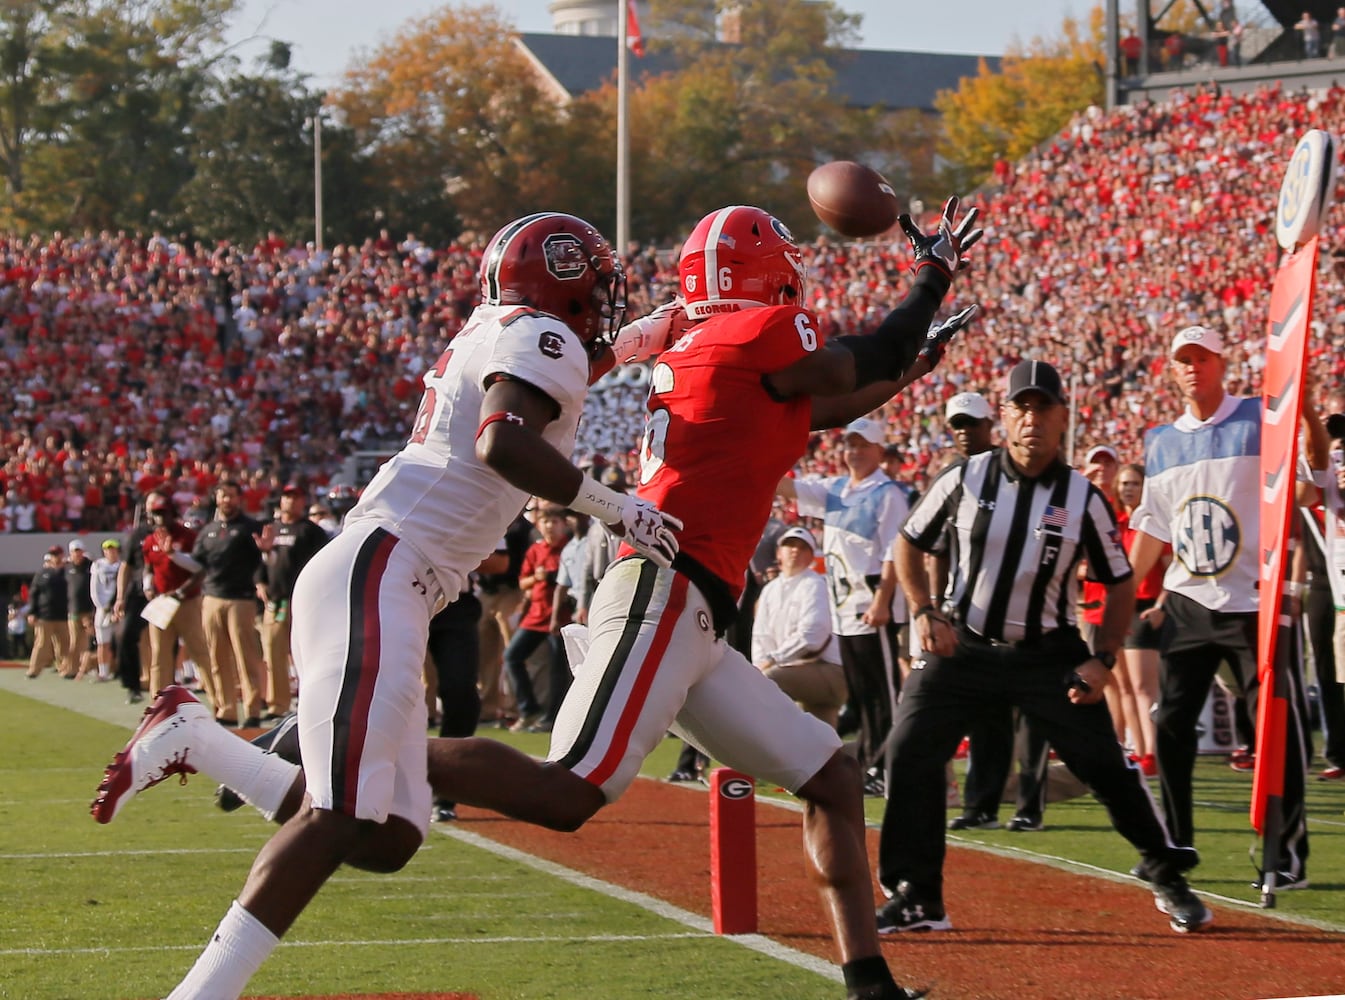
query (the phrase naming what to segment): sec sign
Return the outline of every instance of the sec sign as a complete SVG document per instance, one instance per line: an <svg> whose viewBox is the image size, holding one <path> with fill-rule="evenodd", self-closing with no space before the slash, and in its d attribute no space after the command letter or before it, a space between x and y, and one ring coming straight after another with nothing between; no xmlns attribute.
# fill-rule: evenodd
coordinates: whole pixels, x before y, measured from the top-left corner
<svg viewBox="0 0 1345 1000"><path fill-rule="evenodd" d="M1336 171L1336 141L1333 134L1314 128L1303 135L1290 159L1282 184L1276 214L1276 239L1283 250L1292 251L1317 235L1333 199Z"/></svg>

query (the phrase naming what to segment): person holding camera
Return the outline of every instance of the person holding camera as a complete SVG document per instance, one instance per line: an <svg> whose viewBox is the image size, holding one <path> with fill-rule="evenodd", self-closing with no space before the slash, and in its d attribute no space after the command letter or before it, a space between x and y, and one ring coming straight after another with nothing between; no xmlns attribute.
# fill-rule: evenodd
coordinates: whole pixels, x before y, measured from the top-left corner
<svg viewBox="0 0 1345 1000"><path fill-rule="evenodd" d="M1194 865L1195 851L1173 845L1137 768L1126 759L1103 698L1134 607L1134 580L1110 504L1098 488L1064 462L1060 452L1069 412L1059 373L1046 362L1026 360L1011 370L1001 409L1006 444L972 456L942 472L909 513L897 543L897 570L923 651L904 687L894 722L887 798L880 837L878 879L893 898L877 912L880 933L951 928L943 897L945 768L963 735L980 720L1015 705L1107 809L1114 827L1141 852L1138 873L1150 883L1157 906L1177 932L1197 931L1212 919L1208 909L1191 891L1181 873ZM1090 651L1076 622L1078 563L1086 559L1089 575L1106 587L1104 611ZM938 548L946 534L950 573L944 594L932 594L924 555Z"/></svg>
<svg viewBox="0 0 1345 1000"><path fill-rule="evenodd" d="M569 540L564 508L553 505L543 505L536 512L535 526L541 537L525 553L519 576L519 586L527 596L527 603L518 627L504 653L504 664L517 700L519 719L510 727L512 731L540 730L546 710L535 693L527 665L528 658L544 643L549 646L552 660L563 655L559 633L552 628L552 615L562 552ZM554 675L554 669L549 668L549 675Z"/></svg>

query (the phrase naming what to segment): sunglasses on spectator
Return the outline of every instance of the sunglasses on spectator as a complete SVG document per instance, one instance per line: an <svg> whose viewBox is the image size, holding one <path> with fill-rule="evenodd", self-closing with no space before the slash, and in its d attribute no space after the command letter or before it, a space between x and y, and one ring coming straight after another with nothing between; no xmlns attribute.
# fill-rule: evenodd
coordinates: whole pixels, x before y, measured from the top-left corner
<svg viewBox="0 0 1345 1000"><path fill-rule="evenodd" d="M948 426L955 430L970 429L978 426L982 421L968 416L957 416L948 421Z"/></svg>

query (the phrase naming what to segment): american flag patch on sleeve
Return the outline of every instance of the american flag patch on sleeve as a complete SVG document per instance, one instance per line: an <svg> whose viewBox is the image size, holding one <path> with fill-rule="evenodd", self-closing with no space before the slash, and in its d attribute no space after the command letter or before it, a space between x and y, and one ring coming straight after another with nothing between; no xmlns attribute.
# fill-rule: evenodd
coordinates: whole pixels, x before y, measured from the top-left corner
<svg viewBox="0 0 1345 1000"><path fill-rule="evenodd" d="M1068 510L1063 507L1048 505L1044 511L1040 523L1043 528L1051 527L1058 528L1064 528L1068 522Z"/></svg>

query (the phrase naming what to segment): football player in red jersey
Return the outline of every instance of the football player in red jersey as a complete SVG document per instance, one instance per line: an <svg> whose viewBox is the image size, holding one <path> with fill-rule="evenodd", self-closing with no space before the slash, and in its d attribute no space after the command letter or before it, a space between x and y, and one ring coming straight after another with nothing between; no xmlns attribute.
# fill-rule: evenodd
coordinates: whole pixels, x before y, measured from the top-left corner
<svg viewBox="0 0 1345 1000"><path fill-rule="evenodd" d="M860 772L831 727L806 714L722 638L742 588L748 563L768 517L776 484L804 451L810 430L838 427L878 406L937 362L945 341L972 316L974 306L931 331L930 324L969 248L980 236L973 209L958 223L956 198L948 201L936 232L926 236L904 215L901 220L915 255L915 283L906 297L872 334L822 341L815 316L802 305L805 276L800 250L784 225L761 209L741 206L720 209L703 219L684 244L680 263L681 289L692 326L662 354L653 370L638 494L684 522L672 568L661 567L627 548L606 573L590 605L586 653L557 719L547 761L542 764L493 740L432 740L429 772L437 795L561 830L574 830L628 787L646 757L671 729L725 764L792 791L804 800L805 855L832 927L851 1000L888 1000L921 995L897 985L880 953L866 850Z"/></svg>

